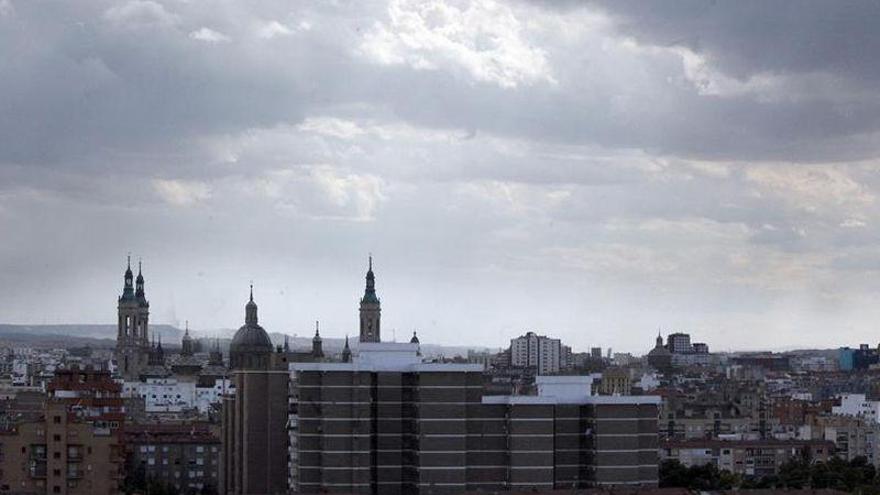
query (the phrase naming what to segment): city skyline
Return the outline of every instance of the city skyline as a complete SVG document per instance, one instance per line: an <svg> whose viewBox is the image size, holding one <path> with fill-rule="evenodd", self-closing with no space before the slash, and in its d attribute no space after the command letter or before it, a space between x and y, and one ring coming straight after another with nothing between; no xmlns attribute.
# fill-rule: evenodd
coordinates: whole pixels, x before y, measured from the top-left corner
<svg viewBox="0 0 880 495"><path fill-rule="evenodd" d="M577 348L601 347L642 354L650 351L657 330L689 332L718 350L875 345L880 296L878 138L880 108L874 2L781 4L773 8L747 2L658 4L646 9L638 2L467 1L455 4L398 0L350 4L189 2L138 0L57 5L50 12L28 1L0 0L0 136L0 298L0 323L112 323L124 256L143 258L153 322L211 330L237 328L249 281L254 281L266 330L306 336L317 318L330 338L356 334L366 257L374 253L386 338L405 339L414 328L426 343L499 347L527 330L550 334Z"/></svg>

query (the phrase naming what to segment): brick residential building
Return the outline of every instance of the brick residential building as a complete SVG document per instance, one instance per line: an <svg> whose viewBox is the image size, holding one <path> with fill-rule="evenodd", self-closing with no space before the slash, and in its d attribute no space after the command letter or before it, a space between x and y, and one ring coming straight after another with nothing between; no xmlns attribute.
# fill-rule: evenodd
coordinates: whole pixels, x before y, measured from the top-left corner
<svg viewBox="0 0 880 495"><path fill-rule="evenodd" d="M110 429L90 424L69 411L68 404L61 400L48 400L44 416L41 420L20 422L12 430L0 432L0 493L52 494L73 495L109 495L119 493L119 484L121 477L122 455L117 435L111 433Z"/></svg>
<svg viewBox="0 0 880 495"><path fill-rule="evenodd" d="M132 425L126 427L124 437L128 469L135 471L146 480L155 481L174 487L184 493L198 493L202 494L217 493L219 482L220 456L220 436L211 425L204 423Z"/></svg>

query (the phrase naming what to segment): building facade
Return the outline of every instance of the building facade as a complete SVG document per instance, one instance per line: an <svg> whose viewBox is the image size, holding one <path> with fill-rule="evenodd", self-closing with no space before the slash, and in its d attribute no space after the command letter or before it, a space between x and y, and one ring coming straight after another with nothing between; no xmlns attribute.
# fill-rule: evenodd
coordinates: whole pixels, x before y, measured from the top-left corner
<svg viewBox="0 0 880 495"><path fill-rule="evenodd" d="M590 377L560 377L566 379L581 378L580 393L571 393L572 384L565 380L563 394L554 394L554 387L544 383L539 396L483 396L481 365L421 363L412 344L370 344L363 347L354 363L291 363L290 486L293 493L426 494L458 493L469 490L532 490L619 485L657 486L657 397L602 397L590 395Z"/></svg>
<svg viewBox="0 0 880 495"><path fill-rule="evenodd" d="M52 494L73 495L113 495L119 493L123 459L118 438L110 429L90 424L69 411L66 400L53 400L46 402L44 417L38 420L21 422L13 429L0 434L0 493Z"/></svg>
<svg viewBox="0 0 880 495"><path fill-rule="evenodd" d="M157 424L129 426L125 432L125 445L128 469L136 472L146 480L155 481L175 488L183 493L193 493L208 494L217 493L219 482L220 460L220 437L209 425L202 423L188 424Z"/></svg>
<svg viewBox="0 0 880 495"><path fill-rule="evenodd" d="M690 335L683 333L672 333L667 336L667 349L674 354L689 354L694 352L690 339Z"/></svg>
<svg viewBox="0 0 880 495"><path fill-rule="evenodd" d="M558 373L561 368L562 346L560 340L536 334L528 331L525 335L512 339L510 344L511 366L516 367L534 367L539 375Z"/></svg>
<svg viewBox="0 0 880 495"><path fill-rule="evenodd" d="M834 455L834 445L831 441L817 440L778 440L732 441L698 439L686 441L667 441L662 444L660 450L661 460L674 459L686 466L700 466L711 464L734 474L752 478L777 475L781 466L791 460L802 459L825 462Z"/></svg>

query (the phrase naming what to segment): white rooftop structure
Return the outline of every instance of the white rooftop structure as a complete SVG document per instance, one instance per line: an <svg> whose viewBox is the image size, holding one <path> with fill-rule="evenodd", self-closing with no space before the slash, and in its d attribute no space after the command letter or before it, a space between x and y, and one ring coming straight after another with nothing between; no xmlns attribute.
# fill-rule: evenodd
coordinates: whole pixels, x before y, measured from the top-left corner
<svg viewBox="0 0 880 495"><path fill-rule="evenodd" d="M372 342L361 342L358 346L358 352L350 363L310 363L294 362L290 363L288 369L292 371L354 371L375 372L382 371L405 372L483 372L483 366L479 364L435 363L423 363L421 358L418 354L420 344L414 343Z"/></svg>

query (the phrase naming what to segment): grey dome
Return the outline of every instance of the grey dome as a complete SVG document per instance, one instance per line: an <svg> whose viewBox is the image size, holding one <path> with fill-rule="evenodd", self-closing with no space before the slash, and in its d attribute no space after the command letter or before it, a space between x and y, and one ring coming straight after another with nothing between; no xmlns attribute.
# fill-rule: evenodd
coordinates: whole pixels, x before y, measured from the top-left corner
<svg viewBox="0 0 880 495"><path fill-rule="evenodd" d="M230 345L230 350L272 350L272 343L266 331L260 325L244 325L236 332Z"/></svg>

